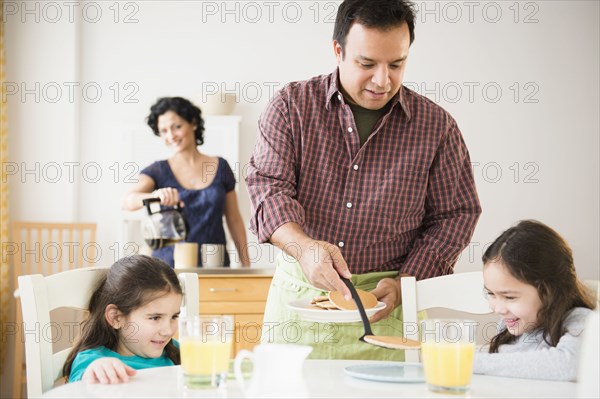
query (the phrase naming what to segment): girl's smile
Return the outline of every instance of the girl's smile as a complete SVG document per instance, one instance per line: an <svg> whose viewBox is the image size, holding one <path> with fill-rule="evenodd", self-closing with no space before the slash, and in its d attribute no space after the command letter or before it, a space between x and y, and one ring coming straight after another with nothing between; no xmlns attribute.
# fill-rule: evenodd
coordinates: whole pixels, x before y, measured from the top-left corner
<svg viewBox="0 0 600 399"><path fill-rule="evenodd" d="M148 358L157 358L161 356L165 347L170 341L177 331L178 323L178 318L182 301L182 295L177 293L170 292L156 298L131 312L128 316L124 317L122 321L124 324L120 331L120 341L117 352L124 356L138 356Z"/></svg>
<svg viewBox="0 0 600 399"><path fill-rule="evenodd" d="M508 329L509 328L515 328L518 323L519 319L503 319L504 322Z"/></svg>
<svg viewBox="0 0 600 399"><path fill-rule="evenodd" d="M509 273L508 269L501 262L491 261L485 264L483 273L485 286L491 310L500 315L510 334L518 336L526 332L531 331L538 327L538 322L537 315L542 306L542 303L536 288L532 285L522 282Z"/></svg>

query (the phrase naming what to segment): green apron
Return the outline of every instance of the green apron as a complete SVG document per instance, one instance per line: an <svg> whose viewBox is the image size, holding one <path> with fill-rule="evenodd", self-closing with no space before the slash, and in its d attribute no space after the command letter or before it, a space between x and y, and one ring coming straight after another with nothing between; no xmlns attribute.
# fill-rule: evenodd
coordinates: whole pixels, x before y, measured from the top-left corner
<svg viewBox="0 0 600 399"><path fill-rule="evenodd" d="M358 340L365 333L361 322L345 323L324 323L301 320L298 314L286 305L290 302L301 299L310 299L327 293L311 285L304 275L299 264L292 257L280 253L276 260L276 269L269 292L265 310L261 343L290 343L313 346L313 350L309 357L315 359L359 359L404 361L404 351L380 348ZM402 336L402 308L398 306L387 318L371 325L374 335ZM399 272L392 271L352 275L352 281L355 286L366 291L372 291L382 278L395 278Z"/></svg>

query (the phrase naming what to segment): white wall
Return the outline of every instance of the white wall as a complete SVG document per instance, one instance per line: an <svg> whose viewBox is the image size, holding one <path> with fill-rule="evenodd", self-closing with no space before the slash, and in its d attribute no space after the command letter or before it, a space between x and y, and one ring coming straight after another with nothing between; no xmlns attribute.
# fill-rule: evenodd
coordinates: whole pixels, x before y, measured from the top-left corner
<svg viewBox="0 0 600 399"><path fill-rule="evenodd" d="M31 94L8 92L10 128L10 160L20 168L11 178L11 219L65 220L74 219L98 222L104 262L111 262L125 243L119 242L119 200L126 188L124 163L133 160L124 157L124 135L132 129L142 129L150 105L160 96L180 95L198 100L203 90L221 87L237 93L240 101L233 112L242 116L241 160L248 161L256 135L256 122L272 91L291 81L331 72L335 66L331 42L336 1L265 2L176 1L87 2L70 10L63 2L29 2L5 2L6 19L7 81L32 89L40 81L39 104ZM484 211L470 246L460 259L457 271L478 270L483 247L518 219L536 218L556 228L572 245L581 276L598 279L599 205L599 2L598 1L464 2L433 1L419 2L421 13L405 79L410 87L417 88L449 110L456 118L469 147ZM250 218L250 207L245 184L241 177L240 202L245 220ZM70 183L66 162L77 162L77 179ZM269 264L274 252L263 247L262 256L256 263ZM38 161L40 182L34 182L35 174L25 174L22 165L31 170ZM71 101L65 82L80 82ZM64 88L60 99L50 91L52 81ZM52 162L61 165L62 179L56 181ZM103 174L96 182L91 182L98 170ZM24 13L24 3L33 14ZM155 139L148 129L148 140Z"/></svg>

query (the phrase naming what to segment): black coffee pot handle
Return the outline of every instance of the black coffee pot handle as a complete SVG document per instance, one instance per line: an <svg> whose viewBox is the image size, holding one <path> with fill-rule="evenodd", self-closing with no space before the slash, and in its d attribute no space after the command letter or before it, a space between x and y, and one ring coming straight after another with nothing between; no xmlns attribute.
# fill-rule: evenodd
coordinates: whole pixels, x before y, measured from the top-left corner
<svg viewBox="0 0 600 399"><path fill-rule="evenodd" d="M160 202L160 198L148 198L142 200L143 204L146 207L148 214L149 215L162 212L160 210L152 213L151 204L157 202L161 203ZM177 210L177 211L181 211L183 207L181 207L178 202L173 208Z"/></svg>

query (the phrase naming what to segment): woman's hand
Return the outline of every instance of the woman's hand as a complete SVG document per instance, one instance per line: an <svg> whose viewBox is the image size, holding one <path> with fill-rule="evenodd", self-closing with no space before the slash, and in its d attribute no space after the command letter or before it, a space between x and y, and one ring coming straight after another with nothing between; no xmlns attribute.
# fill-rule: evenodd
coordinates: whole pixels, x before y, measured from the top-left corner
<svg viewBox="0 0 600 399"><path fill-rule="evenodd" d="M115 384L123 382L128 382L130 377L136 375L136 370L126 365L120 359L109 357L101 358L94 361L88 366L82 377L82 380L87 383L93 384L97 383L104 384Z"/></svg>
<svg viewBox="0 0 600 399"><path fill-rule="evenodd" d="M175 206L178 204L183 208L184 204L179 198L179 194L177 189L170 187L166 188L158 189L152 192L152 196L159 198L161 201L161 205L168 206Z"/></svg>

